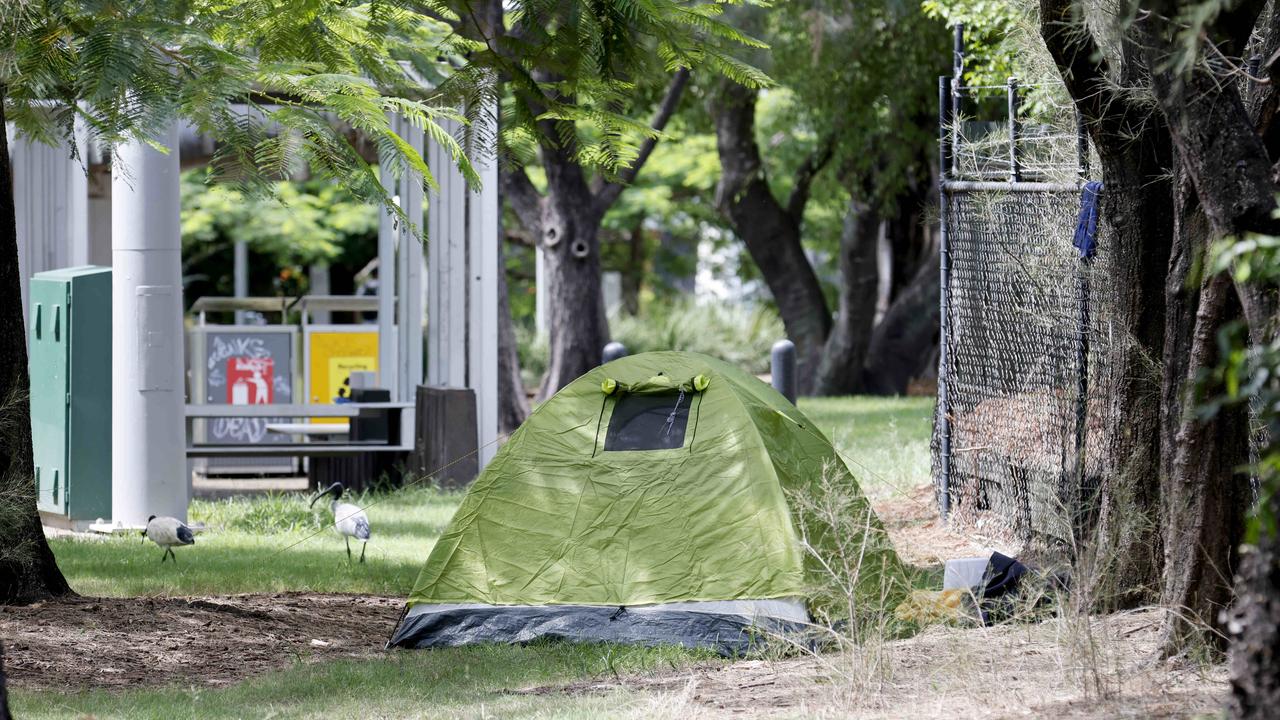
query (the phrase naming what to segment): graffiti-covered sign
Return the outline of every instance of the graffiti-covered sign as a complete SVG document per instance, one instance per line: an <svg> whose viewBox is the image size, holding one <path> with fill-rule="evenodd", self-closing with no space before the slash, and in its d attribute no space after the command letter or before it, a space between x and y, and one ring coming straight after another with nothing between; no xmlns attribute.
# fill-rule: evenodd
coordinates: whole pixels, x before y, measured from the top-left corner
<svg viewBox="0 0 1280 720"><path fill-rule="evenodd" d="M201 365L194 378L196 385L195 390L206 404L254 405L261 404L287 404L293 402L293 376L296 329L291 327L228 327L205 326L191 329L198 336L193 344ZM234 443L289 442L288 436L268 433L266 427L269 423L286 421L274 418L213 418L205 421L205 443Z"/></svg>

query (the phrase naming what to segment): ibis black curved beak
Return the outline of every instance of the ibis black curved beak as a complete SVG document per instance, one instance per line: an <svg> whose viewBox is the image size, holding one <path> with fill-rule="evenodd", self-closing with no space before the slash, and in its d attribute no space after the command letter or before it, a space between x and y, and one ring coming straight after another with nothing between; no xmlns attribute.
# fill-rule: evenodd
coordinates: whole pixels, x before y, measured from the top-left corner
<svg viewBox="0 0 1280 720"><path fill-rule="evenodd" d="M320 498L327 495L334 494L335 498L340 497L342 490L342 484L335 482L327 488L313 496L308 507L313 507L315 502Z"/></svg>

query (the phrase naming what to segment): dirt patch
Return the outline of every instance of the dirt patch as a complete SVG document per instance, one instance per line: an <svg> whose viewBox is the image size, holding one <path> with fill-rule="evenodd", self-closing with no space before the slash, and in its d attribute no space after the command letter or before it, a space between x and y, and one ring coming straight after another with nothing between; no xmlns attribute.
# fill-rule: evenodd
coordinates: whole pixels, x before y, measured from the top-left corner
<svg viewBox="0 0 1280 720"><path fill-rule="evenodd" d="M118 688L170 684L221 686L296 663L380 654L404 607L403 598L293 593L190 598L74 598L21 607L0 607L0 637L4 641L6 668L12 686L33 689L65 689Z"/></svg>
<svg viewBox="0 0 1280 720"><path fill-rule="evenodd" d="M1007 539L983 535L977 532L961 533L944 523L938 513L934 487L928 483L903 492L871 498L873 508L884 525L900 557L907 562L919 566L938 565L949 559L989 554L993 549L1012 556L1019 554L1017 544Z"/></svg>
<svg viewBox="0 0 1280 720"><path fill-rule="evenodd" d="M1059 620L1040 624L977 628L936 627L910 639L864 647L855 652L774 660L754 660L722 665L708 664L684 671L525 689L519 693L607 693L625 689L634 697L636 715L648 717L811 717L906 718L937 717L994 718L1025 717L1094 718L1128 717L1179 718L1216 713L1224 704L1227 691L1225 667L1152 662L1162 614L1157 609L1080 621Z"/></svg>

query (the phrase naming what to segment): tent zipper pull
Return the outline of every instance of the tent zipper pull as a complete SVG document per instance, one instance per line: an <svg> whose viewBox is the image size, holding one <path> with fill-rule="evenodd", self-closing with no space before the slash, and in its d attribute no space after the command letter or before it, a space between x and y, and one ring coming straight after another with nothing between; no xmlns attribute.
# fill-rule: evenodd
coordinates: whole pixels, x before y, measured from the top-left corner
<svg viewBox="0 0 1280 720"><path fill-rule="evenodd" d="M617 610L609 617L609 621L614 621L626 613L626 609L625 606L619 606Z"/></svg>
<svg viewBox="0 0 1280 720"><path fill-rule="evenodd" d="M669 414L666 423L664 435L669 435L673 427L679 407L684 397L684 390L681 388L675 405Z"/></svg>

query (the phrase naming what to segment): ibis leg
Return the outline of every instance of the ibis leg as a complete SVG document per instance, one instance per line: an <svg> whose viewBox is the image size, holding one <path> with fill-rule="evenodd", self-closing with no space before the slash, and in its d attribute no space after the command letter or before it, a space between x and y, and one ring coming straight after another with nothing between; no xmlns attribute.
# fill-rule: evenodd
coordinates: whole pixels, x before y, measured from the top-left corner
<svg viewBox="0 0 1280 720"><path fill-rule="evenodd" d="M367 548L367 542L362 542L362 550L361 555L359 560L360 564L365 562L365 552Z"/></svg>
<svg viewBox="0 0 1280 720"><path fill-rule="evenodd" d="M352 556L350 545L350 541L349 537L345 539L346 541L346 547L349 561L351 560Z"/></svg>
<svg viewBox="0 0 1280 720"><path fill-rule="evenodd" d="M161 559L162 564L167 560L168 554L168 548L165 548L164 552L162 554L162 561Z"/></svg>
<svg viewBox="0 0 1280 720"><path fill-rule="evenodd" d="M171 557L175 563L176 565L176 553L173 552L171 548L169 548L169 553Z"/></svg>

